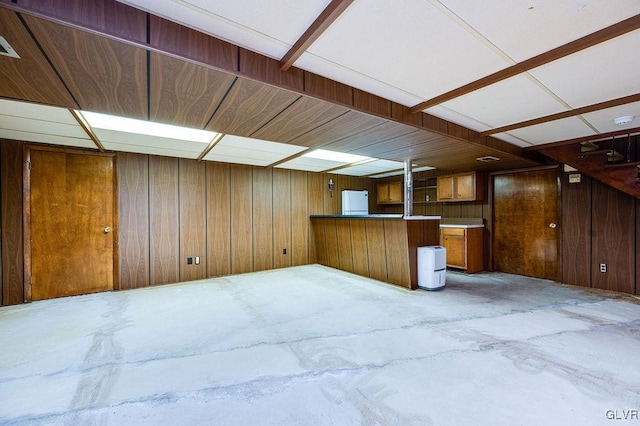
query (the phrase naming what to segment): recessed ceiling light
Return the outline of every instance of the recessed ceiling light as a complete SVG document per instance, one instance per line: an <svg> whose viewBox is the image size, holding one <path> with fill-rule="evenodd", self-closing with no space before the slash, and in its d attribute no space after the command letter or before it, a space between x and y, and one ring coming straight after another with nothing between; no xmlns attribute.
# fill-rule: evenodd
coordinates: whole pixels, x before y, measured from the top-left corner
<svg viewBox="0 0 640 426"><path fill-rule="evenodd" d="M618 125L624 125L629 123L633 121L635 117L633 116L622 116L614 119L613 122Z"/></svg>
<svg viewBox="0 0 640 426"><path fill-rule="evenodd" d="M497 157L493 156L482 156L484 157L480 157L476 158L477 161L484 162L490 162L497 161L501 160Z"/></svg>
<svg viewBox="0 0 640 426"><path fill-rule="evenodd" d="M359 162L370 159L370 157L363 156L333 151L318 149L303 155L305 157L313 158L344 163L354 163Z"/></svg>
<svg viewBox="0 0 640 426"><path fill-rule="evenodd" d="M20 57L17 53L10 45L6 39L4 37L0 36L0 55L6 56L18 59L20 59Z"/></svg>
<svg viewBox="0 0 640 426"><path fill-rule="evenodd" d="M165 138L187 141L204 143L208 144L218 135L216 132L158 123L98 113L82 111L78 111L86 120L92 128L116 131Z"/></svg>

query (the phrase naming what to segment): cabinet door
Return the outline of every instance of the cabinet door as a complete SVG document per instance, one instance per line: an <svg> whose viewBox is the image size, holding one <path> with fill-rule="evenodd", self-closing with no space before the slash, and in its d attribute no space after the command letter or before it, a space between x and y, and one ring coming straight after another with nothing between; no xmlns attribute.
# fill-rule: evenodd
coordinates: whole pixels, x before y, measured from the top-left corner
<svg viewBox="0 0 640 426"><path fill-rule="evenodd" d="M476 200L476 181L474 172L467 174L455 175L456 196L455 198L459 200Z"/></svg>
<svg viewBox="0 0 640 426"><path fill-rule="evenodd" d="M389 189L388 184L378 184L377 187L377 203L379 204L384 203L388 203L389 201Z"/></svg>
<svg viewBox="0 0 640 426"><path fill-rule="evenodd" d="M389 183L388 190L389 195L388 198L390 203L403 203L403 182L393 182Z"/></svg>
<svg viewBox="0 0 640 426"><path fill-rule="evenodd" d="M454 180L454 176L442 176L438 177L437 184L437 201L452 200L454 197L453 184Z"/></svg>
<svg viewBox="0 0 640 426"><path fill-rule="evenodd" d="M458 267L456 268L466 269L466 243L464 230L449 230L441 229L441 244L446 250L446 262L447 266ZM451 232L453 231L462 231L460 232Z"/></svg>

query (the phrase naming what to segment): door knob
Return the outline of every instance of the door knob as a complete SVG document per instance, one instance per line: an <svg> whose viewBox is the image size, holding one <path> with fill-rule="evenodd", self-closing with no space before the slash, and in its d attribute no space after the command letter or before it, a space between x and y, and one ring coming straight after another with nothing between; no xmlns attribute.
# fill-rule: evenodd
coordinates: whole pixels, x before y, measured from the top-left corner
<svg viewBox="0 0 640 426"><path fill-rule="evenodd" d="M110 232L111 230L111 228L107 226L107 227L104 228L104 232L105 234Z"/></svg>
<svg viewBox="0 0 640 426"><path fill-rule="evenodd" d="M556 224L556 223L551 223L550 222L549 227L553 229L554 227L555 229L557 225Z"/></svg>

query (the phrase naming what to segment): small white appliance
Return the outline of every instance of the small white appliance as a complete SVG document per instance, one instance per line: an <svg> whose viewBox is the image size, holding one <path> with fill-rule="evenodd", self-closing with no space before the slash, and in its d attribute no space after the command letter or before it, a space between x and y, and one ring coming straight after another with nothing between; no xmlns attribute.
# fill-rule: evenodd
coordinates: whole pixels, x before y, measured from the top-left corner
<svg viewBox="0 0 640 426"><path fill-rule="evenodd" d="M342 190L342 215L368 215L368 190Z"/></svg>
<svg viewBox="0 0 640 426"><path fill-rule="evenodd" d="M444 288L445 284L446 266L446 249L441 246L426 246L424 247L418 247L418 251L417 255L418 259L418 287L428 290L438 290Z"/></svg>

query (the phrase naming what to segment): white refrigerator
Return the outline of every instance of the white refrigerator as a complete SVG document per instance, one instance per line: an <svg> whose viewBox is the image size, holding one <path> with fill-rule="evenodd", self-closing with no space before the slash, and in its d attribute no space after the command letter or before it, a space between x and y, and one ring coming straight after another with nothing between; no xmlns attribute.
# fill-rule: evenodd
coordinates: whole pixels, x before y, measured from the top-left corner
<svg viewBox="0 0 640 426"><path fill-rule="evenodd" d="M342 190L342 215L368 215L368 190Z"/></svg>

